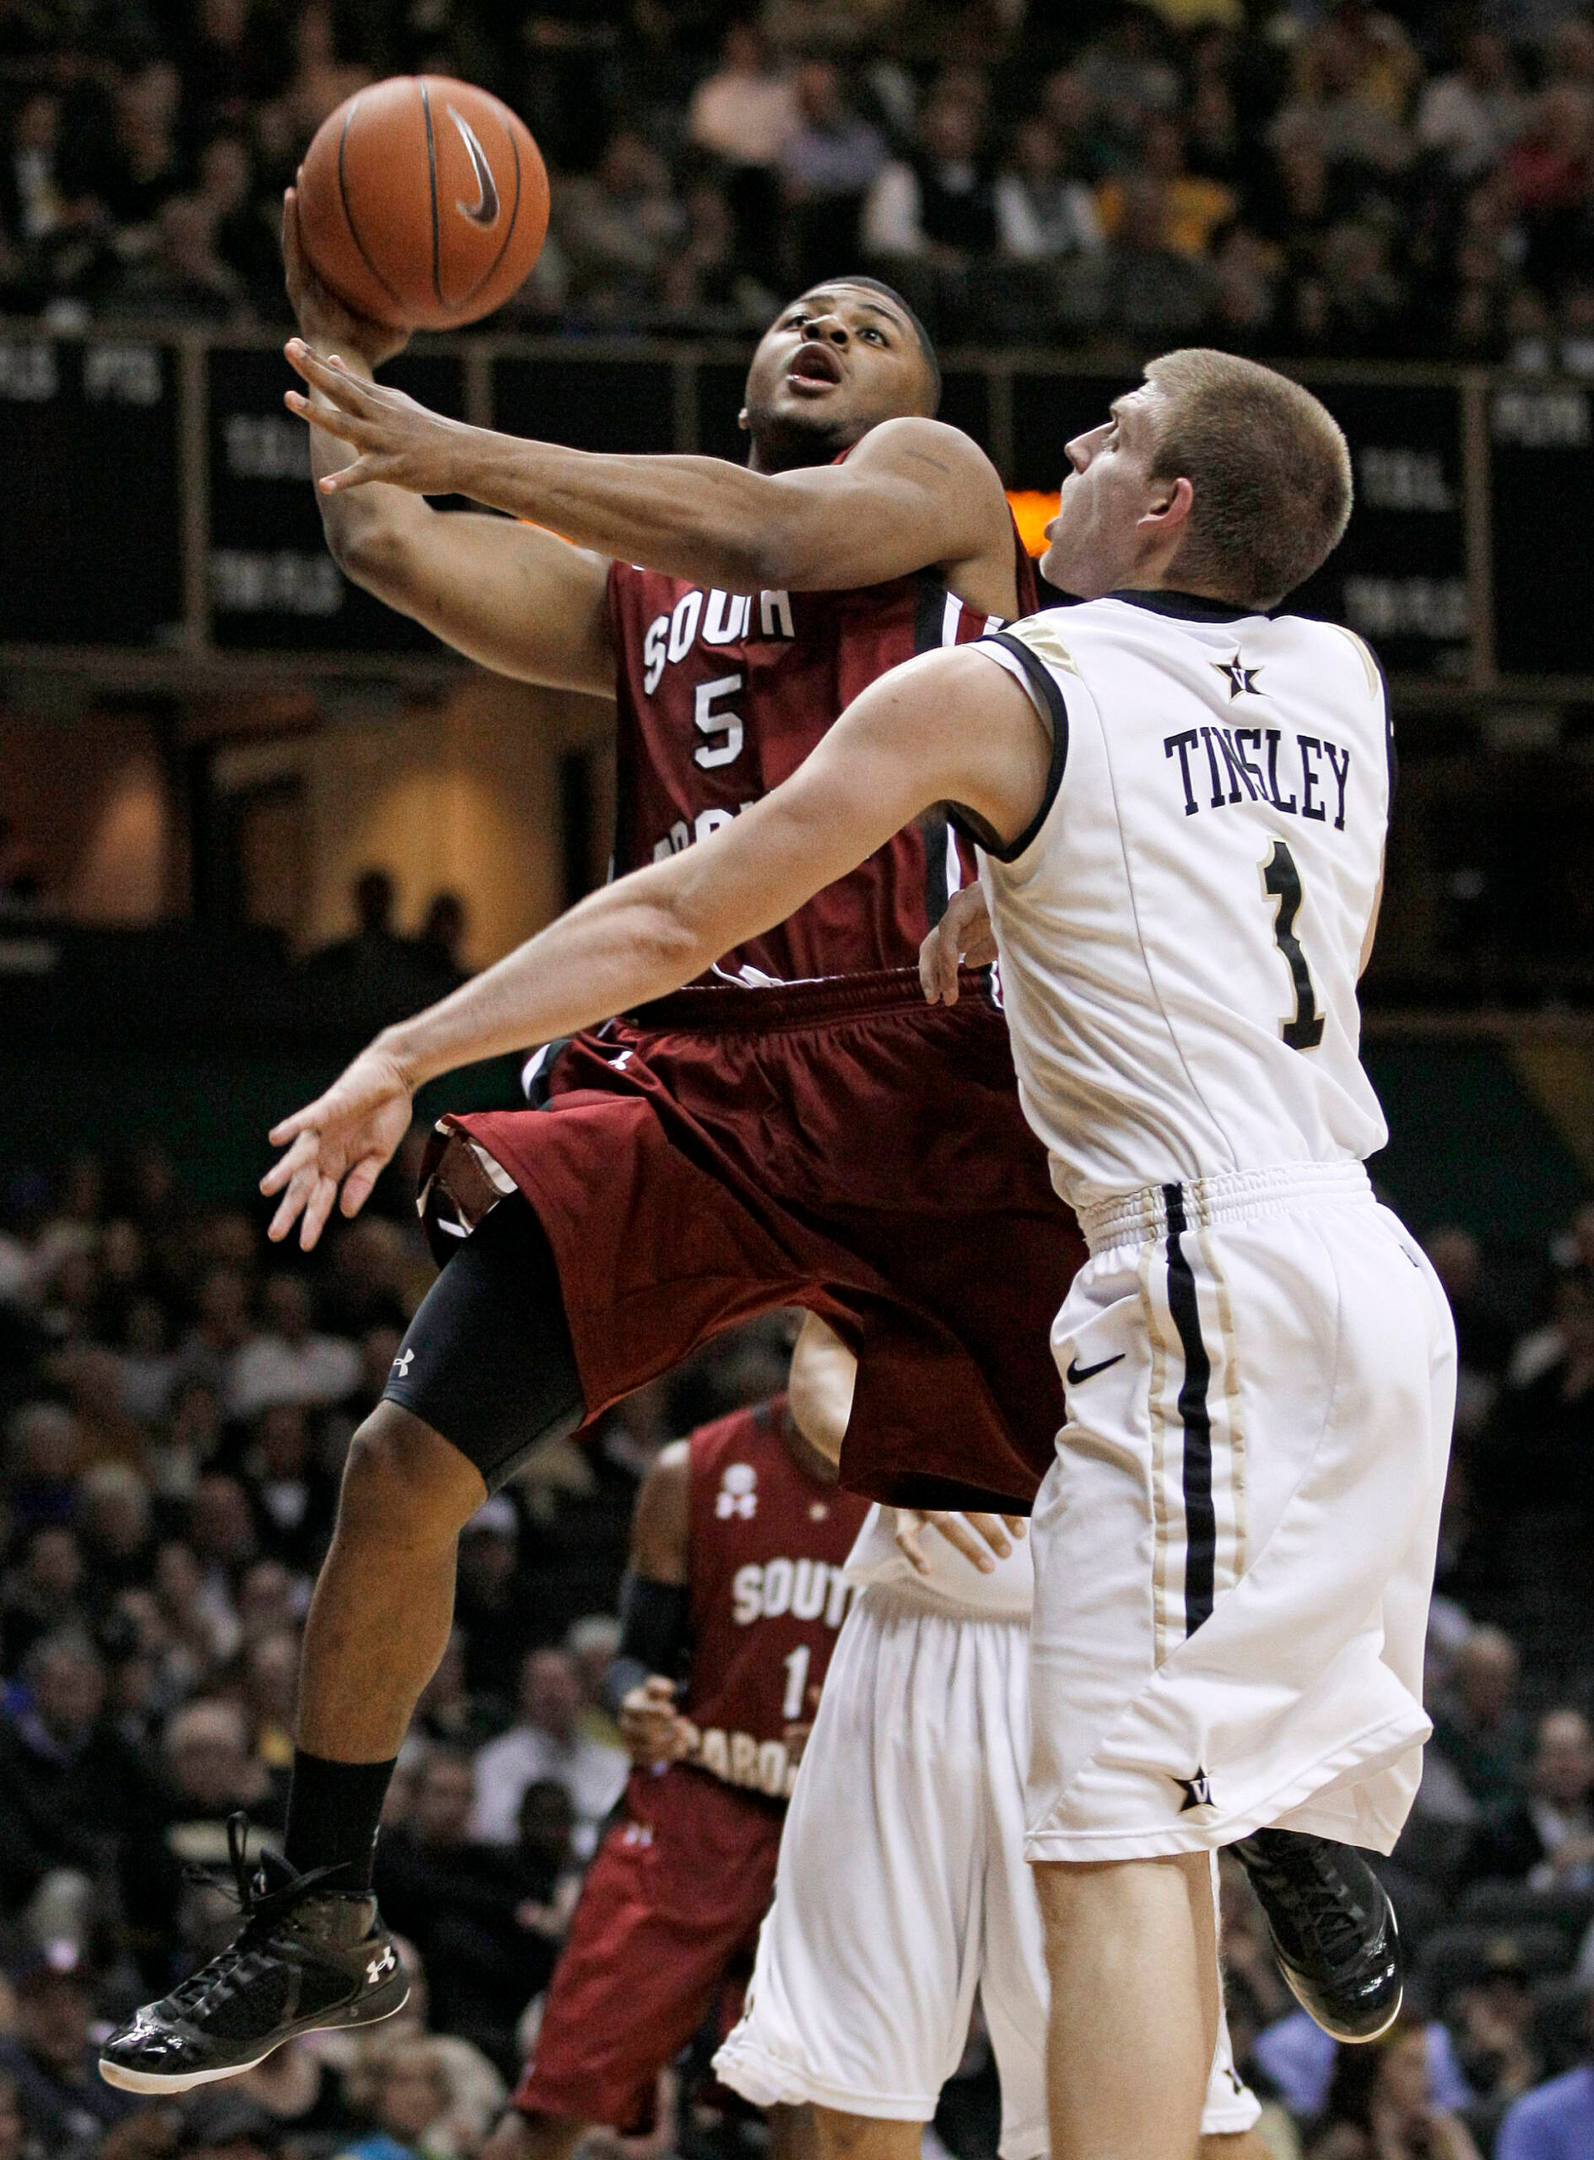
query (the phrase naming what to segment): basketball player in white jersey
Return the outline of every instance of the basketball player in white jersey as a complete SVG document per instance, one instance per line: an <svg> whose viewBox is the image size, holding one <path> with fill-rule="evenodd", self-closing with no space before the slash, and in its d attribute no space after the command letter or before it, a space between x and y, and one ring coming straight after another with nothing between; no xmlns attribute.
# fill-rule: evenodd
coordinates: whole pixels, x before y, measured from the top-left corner
<svg viewBox="0 0 1594 2160"><path fill-rule="evenodd" d="M1377 667L1348 632L1272 611L1330 553L1350 513L1350 457L1331 416L1299 385L1232 355L1198 351L1163 356L1099 428L1075 440L1043 569L1087 604L909 662L862 693L794 777L697 848L613 884L439 1005L382 1035L322 1097L275 1128L279 1236L300 1213L318 1230L347 1176L354 1208L408 1127L414 1088L452 1066L573 1031L680 986L851 868L932 804L948 802L979 841L1023 1104L1092 1248L1052 1331L1070 1411L1035 1511L1028 1840L1048 1932L1052 2160L1167 2160L1194 2152L1219 2018L1209 1854L1272 1826L1387 1852L1405 1820L1429 1726L1420 1704L1421 1656L1453 1406L1455 1341L1444 1297L1419 1248L1372 1197L1362 1162L1385 1143L1384 1120L1358 1060L1357 977L1371 948L1389 809L1388 721Z"/></svg>
<svg viewBox="0 0 1594 2160"><path fill-rule="evenodd" d="M1024 1854L1024 1779L1029 1751L1028 1628L1033 1598L1031 1555L1018 1518L912 1513L876 1506L861 1529L846 1571L860 1587L842 1627L783 1830L774 1900L764 1921L744 2015L714 2059L719 2079L761 2107L813 2103L819 2160L918 2160L922 2130L963 2053L977 1988L995 2057L1001 2096L1000 2160L1036 2160L1048 2150L1045 2069L1048 1988L1041 1912ZM840 1455L856 1363L830 1330L810 1317L792 1360L792 1407L817 1446ZM1225 2024L1221 2024L1202 2117L1201 2160L1267 2160L1254 2127L1261 2108L1235 2072Z"/></svg>

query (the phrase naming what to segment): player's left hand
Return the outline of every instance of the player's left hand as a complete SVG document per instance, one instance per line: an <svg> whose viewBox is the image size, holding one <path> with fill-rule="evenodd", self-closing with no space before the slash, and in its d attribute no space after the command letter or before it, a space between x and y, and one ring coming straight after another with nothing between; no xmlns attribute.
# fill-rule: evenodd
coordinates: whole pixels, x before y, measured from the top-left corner
<svg viewBox="0 0 1594 2160"><path fill-rule="evenodd" d="M928 1576L932 1568L921 1541L925 1529L935 1530L982 1573L993 1573L997 1559L1008 1557L1014 1543L1026 1535L1025 1519L1016 1515L970 1512L898 1509L895 1536L897 1546L919 1575Z"/></svg>
<svg viewBox="0 0 1594 2160"><path fill-rule="evenodd" d="M413 1088L398 1060L377 1042L363 1051L321 1097L276 1125L269 1134L270 1142L286 1151L260 1181L262 1194L283 1196L267 1232L271 1241L282 1241L301 1217L300 1245L307 1252L317 1243L341 1190L342 1214L352 1218L368 1197L379 1175L398 1147L410 1123Z"/></svg>
<svg viewBox="0 0 1594 2160"><path fill-rule="evenodd" d="M921 983L927 1002L954 1005L958 998L958 966L982 967L996 961L998 954L983 890L978 884L964 887L950 897L944 916L922 941L919 958Z"/></svg>
<svg viewBox="0 0 1594 2160"><path fill-rule="evenodd" d="M680 1760L694 1754L701 1740L697 1727L675 1708L675 1686L666 1676L654 1674L622 1699L617 1720L621 1738L634 1763L645 1769Z"/></svg>
<svg viewBox="0 0 1594 2160"><path fill-rule="evenodd" d="M322 397L316 401L297 391L285 392L286 406L310 424L348 443L358 454L352 463L319 479L319 490L330 495L374 481L395 485L423 495L446 495L459 489L462 439L473 431L426 408L400 390L356 376L335 353L323 361L303 339L294 338L284 348L291 366Z"/></svg>

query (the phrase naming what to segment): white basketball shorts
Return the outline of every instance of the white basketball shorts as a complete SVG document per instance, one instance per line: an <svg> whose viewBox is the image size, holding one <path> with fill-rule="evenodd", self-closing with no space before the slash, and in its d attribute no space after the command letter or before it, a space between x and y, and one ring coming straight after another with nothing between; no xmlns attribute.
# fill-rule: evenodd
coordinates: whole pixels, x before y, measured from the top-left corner
<svg viewBox="0 0 1594 2160"><path fill-rule="evenodd" d="M866 2117L927 2123L964 2050L977 1987L995 2054L1002 2095L1001 2160L1033 2160L1048 2149L1044 2057L1048 1992L1039 1906L1024 1855L1024 1777L1029 1739L1026 1627L1021 1620L959 1617L905 1590L867 1587L844 1621L787 1815L773 1904L763 1924L744 2016L714 2060L719 2077L758 2106L807 2102ZM1241 2132L1257 2120L1259 2105L1234 2074L1226 2028L1221 2032L1203 2125L1210 2134Z"/></svg>
<svg viewBox="0 0 1594 2160"><path fill-rule="evenodd" d="M1388 1853L1410 1807L1429 1724L1421 1705L1422 1658L1454 1404L1455 1339L1447 1302L1426 1258L1397 1218L1376 1203L1359 1164L1234 1175L1156 1189L1081 1217L1092 1255L1072 1286L1052 1334L1070 1412L1035 1509L1032 1538L1037 1580L1030 1675L1035 1736L1028 1800L1028 1856L1035 1862L1113 1860L1217 1847L1272 1823Z"/></svg>

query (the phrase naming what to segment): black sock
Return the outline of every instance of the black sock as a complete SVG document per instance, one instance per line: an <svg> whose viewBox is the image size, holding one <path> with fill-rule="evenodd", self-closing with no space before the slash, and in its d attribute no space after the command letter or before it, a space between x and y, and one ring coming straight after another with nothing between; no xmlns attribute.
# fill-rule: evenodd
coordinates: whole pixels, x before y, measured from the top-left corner
<svg viewBox="0 0 1594 2160"><path fill-rule="evenodd" d="M328 1760L300 1749L295 1751L283 1853L289 1864L301 1873L320 1867L338 1867L340 1873L326 1885L329 1893L368 1893L380 1816L396 1761L350 1763Z"/></svg>

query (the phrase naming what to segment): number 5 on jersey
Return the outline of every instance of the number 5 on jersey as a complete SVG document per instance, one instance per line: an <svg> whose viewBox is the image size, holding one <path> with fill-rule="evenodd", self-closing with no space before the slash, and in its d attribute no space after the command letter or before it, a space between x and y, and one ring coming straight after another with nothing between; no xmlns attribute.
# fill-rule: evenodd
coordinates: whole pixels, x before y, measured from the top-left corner
<svg viewBox="0 0 1594 2160"><path fill-rule="evenodd" d="M694 691L694 726L706 739L693 751L694 760L702 769L712 769L728 764L738 757L744 745L744 725L742 717L731 709L716 709L716 702L741 691L744 677L738 672L696 684Z"/></svg>
<svg viewBox="0 0 1594 2160"><path fill-rule="evenodd" d="M1318 1048L1324 1035L1324 1020L1316 1005L1315 990L1303 949L1294 929L1303 901L1303 886L1291 850L1283 839L1274 839L1269 857L1262 867L1264 891L1275 900L1274 940L1289 968L1295 995L1295 1014L1281 1023L1282 1038L1287 1046L1303 1051Z"/></svg>

